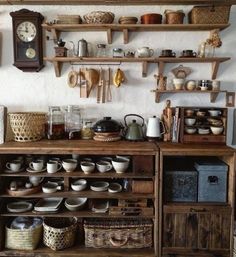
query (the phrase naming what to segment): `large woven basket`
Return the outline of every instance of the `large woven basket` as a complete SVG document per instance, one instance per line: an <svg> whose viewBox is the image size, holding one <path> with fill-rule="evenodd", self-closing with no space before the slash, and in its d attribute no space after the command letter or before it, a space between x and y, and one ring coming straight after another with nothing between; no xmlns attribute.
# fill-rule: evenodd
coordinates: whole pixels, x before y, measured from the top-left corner
<svg viewBox="0 0 236 257"><path fill-rule="evenodd" d="M35 228L31 229L12 229L7 226L6 225L5 232L5 247L9 249L20 250L32 250L36 249L42 237L43 226L41 225L40 225Z"/></svg>
<svg viewBox="0 0 236 257"><path fill-rule="evenodd" d="M196 6L190 11L189 16L189 23L196 24L227 24L229 20L230 10L230 6Z"/></svg>
<svg viewBox="0 0 236 257"><path fill-rule="evenodd" d="M23 142L36 141L40 140L44 137L45 129L46 115L45 113L35 112L18 112L14 113L9 113L10 120L10 124L13 132L15 141Z"/></svg>
<svg viewBox="0 0 236 257"><path fill-rule="evenodd" d="M51 218L46 218L44 219L43 228L44 228L43 235L43 241L45 245L49 247L53 250L60 250L73 246L75 242L77 226L77 220L74 216L74 218L57 218L59 219Z"/></svg>
<svg viewBox="0 0 236 257"><path fill-rule="evenodd" d="M152 229L153 225L151 220L129 219L123 220L125 219L111 220L108 219L104 220L97 221L91 220L85 220L84 226L85 234L85 247L102 248L142 248L151 247L153 239L152 234Z"/></svg>
<svg viewBox="0 0 236 257"><path fill-rule="evenodd" d="M183 24L185 14L181 11L173 11L169 10L171 11L166 10L165 12L166 20L166 24Z"/></svg>

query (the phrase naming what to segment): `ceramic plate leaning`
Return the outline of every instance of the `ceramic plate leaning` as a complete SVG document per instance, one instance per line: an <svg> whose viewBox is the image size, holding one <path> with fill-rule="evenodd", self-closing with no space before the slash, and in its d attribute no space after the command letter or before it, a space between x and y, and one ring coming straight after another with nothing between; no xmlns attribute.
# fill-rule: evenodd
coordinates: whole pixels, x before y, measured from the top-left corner
<svg viewBox="0 0 236 257"><path fill-rule="evenodd" d="M39 171L32 169L29 167L25 170L28 172L33 173L38 173L46 171L47 168L45 167L41 170Z"/></svg>
<svg viewBox="0 0 236 257"><path fill-rule="evenodd" d="M101 181L97 181L99 182L93 182L95 183L91 184L90 189L97 192L107 191L108 187L109 187L109 183L107 182Z"/></svg>
<svg viewBox="0 0 236 257"><path fill-rule="evenodd" d="M8 203L7 205L7 209L9 212L16 213L26 212L32 210L33 206L33 204L25 201L18 201L20 202L16 202Z"/></svg>

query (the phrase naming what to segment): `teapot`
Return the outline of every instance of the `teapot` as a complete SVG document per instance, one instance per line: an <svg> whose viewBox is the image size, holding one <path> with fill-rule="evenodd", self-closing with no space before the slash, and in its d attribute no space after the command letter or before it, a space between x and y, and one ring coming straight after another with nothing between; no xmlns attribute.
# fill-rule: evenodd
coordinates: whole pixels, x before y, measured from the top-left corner
<svg viewBox="0 0 236 257"><path fill-rule="evenodd" d="M163 123L158 117L154 116L148 119L146 135L148 137L148 141L154 141L160 138L162 134L166 133L165 132L165 128ZM161 128L162 125L162 130Z"/></svg>
<svg viewBox="0 0 236 257"><path fill-rule="evenodd" d="M154 54L154 50L149 48L150 47L142 47L137 49L138 57L150 57Z"/></svg>
<svg viewBox="0 0 236 257"><path fill-rule="evenodd" d="M78 41L78 44L77 51L75 45L73 41L70 41L71 44L72 42L73 48L72 50L74 55L78 57L87 57L89 55L88 52L88 42L86 40L82 39Z"/></svg>
<svg viewBox="0 0 236 257"><path fill-rule="evenodd" d="M144 120L141 116L134 114L129 114L125 116L124 119L126 129L125 132L125 137L127 140L134 141L143 141L144 139L143 128L144 124ZM140 118L142 120L142 124L141 125L137 123L135 119L128 125L127 124L127 117L131 117L129 116L134 116Z"/></svg>

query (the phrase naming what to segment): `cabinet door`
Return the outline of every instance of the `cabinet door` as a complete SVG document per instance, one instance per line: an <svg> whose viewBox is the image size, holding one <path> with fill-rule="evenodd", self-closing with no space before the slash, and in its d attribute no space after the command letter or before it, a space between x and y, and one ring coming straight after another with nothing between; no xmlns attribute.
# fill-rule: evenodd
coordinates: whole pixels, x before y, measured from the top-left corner
<svg viewBox="0 0 236 257"><path fill-rule="evenodd" d="M231 207L222 207L218 206L214 207L197 206L187 207L174 205L176 206L165 206L164 209L163 232L163 247L171 249L178 248L195 250L224 250L228 251L230 247L231 214Z"/></svg>

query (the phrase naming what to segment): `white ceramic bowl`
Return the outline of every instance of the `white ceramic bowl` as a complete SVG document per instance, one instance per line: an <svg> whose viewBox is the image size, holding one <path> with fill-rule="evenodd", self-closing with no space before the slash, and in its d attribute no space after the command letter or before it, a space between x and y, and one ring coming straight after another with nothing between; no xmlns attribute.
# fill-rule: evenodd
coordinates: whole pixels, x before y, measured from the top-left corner
<svg viewBox="0 0 236 257"><path fill-rule="evenodd" d="M208 110L209 115L212 117L216 117L220 115L222 113L218 110Z"/></svg>
<svg viewBox="0 0 236 257"><path fill-rule="evenodd" d="M196 133L197 129L193 127L185 127L185 132L188 134L192 134Z"/></svg>
<svg viewBox="0 0 236 257"><path fill-rule="evenodd" d="M208 128L198 128L198 134L202 135L206 135L210 133L210 129Z"/></svg>
<svg viewBox="0 0 236 257"><path fill-rule="evenodd" d="M87 201L87 198L67 198L65 201L65 206L68 210L73 211L75 211L83 209L83 208Z"/></svg>
<svg viewBox="0 0 236 257"><path fill-rule="evenodd" d="M87 181L84 179L81 179L77 180L71 183L71 188L75 191L80 191L84 190L87 186Z"/></svg>
<svg viewBox="0 0 236 257"><path fill-rule="evenodd" d="M214 135L218 135L222 133L224 129L224 127L217 127L211 126L210 128L212 132Z"/></svg>
<svg viewBox="0 0 236 257"><path fill-rule="evenodd" d="M95 183L91 184L90 189L93 191L99 192L106 191L108 189L109 185L109 183L107 182L101 181L97 181L99 182L93 182Z"/></svg>
<svg viewBox="0 0 236 257"><path fill-rule="evenodd" d="M195 118L185 118L185 124L189 126L191 126L195 124L196 120Z"/></svg>
<svg viewBox="0 0 236 257"><path fill-rule="evenodd" d="M176 90L180 90L183 89L184 84L185 80L181 78L174 78L173 81L174 86Z"/></svg>
<svg viewBox="0 0 236 257"><path fill-rule="evenodd" d="M65 159L62 161L62 165L63 167L66 171L67 172L72 172L76 169L78 161L77 163L77 160L73 159Z"/></svg>
<svg viewBox="0 0 236 257"><path fill-rule="evenodd" d="M120 158L114 158L112 161L113 168L115 169L116 173L123 173L128 169L129 165L129 161L128 159Z"/></svg>

